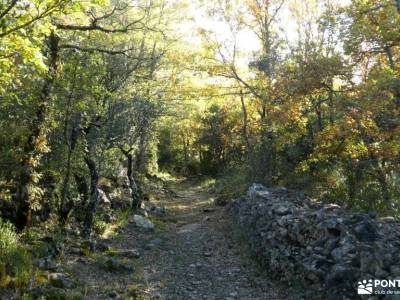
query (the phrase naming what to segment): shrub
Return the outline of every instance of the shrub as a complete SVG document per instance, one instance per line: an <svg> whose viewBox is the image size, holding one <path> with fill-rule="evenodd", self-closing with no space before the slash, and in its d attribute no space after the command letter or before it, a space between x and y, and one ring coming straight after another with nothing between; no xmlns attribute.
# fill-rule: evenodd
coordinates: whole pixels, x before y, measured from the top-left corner
<svg viewBox="0 0 400 300"><path fill-rule="evenodd" d="M13 287L17 289L22 288L28 285L30 278L32 279L33 267L29 253L20 242L19 237L11 223L3 221L0 217L0 287L4 288L7 287Z"/></svg>

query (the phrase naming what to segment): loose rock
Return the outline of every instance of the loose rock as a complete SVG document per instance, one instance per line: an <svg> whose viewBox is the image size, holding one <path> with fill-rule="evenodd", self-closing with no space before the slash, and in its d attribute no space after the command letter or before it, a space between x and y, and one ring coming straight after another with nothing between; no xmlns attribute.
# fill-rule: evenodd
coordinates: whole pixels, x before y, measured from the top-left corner
<svg viewBox="0 0 400 300"><path fill-rule="evenodd" d="M139 215L134 215L133 219L135 223L136 226L142 228L149 230L154 230L155 226L151 221L146 218Z"/></svg>

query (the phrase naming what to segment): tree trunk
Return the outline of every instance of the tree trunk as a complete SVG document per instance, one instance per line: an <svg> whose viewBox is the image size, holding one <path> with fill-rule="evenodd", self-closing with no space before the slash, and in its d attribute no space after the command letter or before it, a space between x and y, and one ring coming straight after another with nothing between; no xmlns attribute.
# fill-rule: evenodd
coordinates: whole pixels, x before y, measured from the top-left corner
<svg viewBox="0 0 400 300"><path fill-rule="evenodd" d="M93 217L95 213L98 201L99 195L99 188L98 186L99 176L96 163L94 159L95 155L95 145L94 141L89 141L89 133L92 129L92 125L88 125L90 126L84 130L84 135L86 144L85 155L84 159L89 171L90 177L90 184L88 201L85 207L84 232L83 230L84 235L90 235L93 225Z"/></svg>
<svg viewBox="0 0 400 300"><path fill-rule="evenodd" d="M129 182L129 186L131 190L132 204L132 208L135 210L139 209L141 205L141 191L134 178L133 161L133 154L130 152L134 150L133 149L125 150L121 147L120 148L121 152L123 153L127 160L127 177Z"/></svg>
<svg viewBox="0 0 400 300"><path fill-rule="evenodd" d="M396 64L393 57L393 53L391 47L387 46L384 47L384 48L389 64L390 67L395 73L396 69ZM394 101L396 106L400 106L400 90L397 86L396 89L394 92ZM400 0L397 0L397 3L399 11L400 13Z"/></svg>
<svg viewBox="0 0 400 300"><path fill-rule="evenodd" d="M253 182L256 178L255 169L256 171L256 163L255 159L252 145L251 145L248 133L248 115L246 106L243 93L244 92L240 91L240 95L241 105L243 116L243 121L242 134L247 150L247 159L252 169L250 173L251 179Z"/></svg>
<svg viewBox="0 0 400 300"><path fill-rule="evenodd" d="M248 133L248 116L247 109L245 104L243 92L241 90L240 93L240 97L242 110L243 116L243 122L242 133L244 141L245 141L248 155L248 158L251 159L252 148L249 140Z"/></svg>
<svg viewBox="0 0 400 300"><path fill-rule="evenodd" d="M71 199L69 199L69 192L71 172L71 161L72 155L75 149L76 143L79 135L79 131L75 125L71 132L69 140L68 145L67 161L65 169L65 176L62 185L61 196L61 200L59 210L60 223L64 225L69 213L73 207L73 203Z"/></svg>
<svg viewBox="0 0 400 300"><path fill-rule="evenodd" d="M133 157L132 153L128 153L127 158L128 163L127 170L127 175L129 182L131 191L132 199L132 207L135 211L136 210L140 208L141 204L140 190L134 178L133 169Z"/></svg>
<svg viewBox="0 0 400 300"><path fill-rule="evenodd" d="M356 197L358 192L358 184L362 177L362 170L359 164L360 163L355 162L351 159L349 159L346 165L347 173L346 179L347 183L347 193L350 201L353 205L356 201Z"/></svg>
<svg viewBox="0 0 400 300"><path fill-rule="evenodd" d="M378 166L377 171L377 179L380 185L382 197L386 207L388 210L389 211L393 212L393 208L388 185L386 175L383 170L381 166Z"/></svg>
<svg viewBox="0 0 400 300"><path fill-rule="evenodd" d="M30 127L30 133L24 147L24 156L22 160L21 172L16 193L16 225L18 229L22 229L31 223L32 215L32 203L34 200L32 190L37 181L34 175L44 149L40 149L46 144L46 134L45 123L52 89L56 78L58 59L58 47L59 39L53 31L46 39L46 47L47 45L46 55L48 58L48 73L44 81L38 100L38 104L34 119Z"/></svg>
<svg viewBox="0 0 400 300"><path fill-rule="evenodd" d="M188 164L189 160L189 143L184 133L182 133L183 144L184 156L185 164Z"/></svg>
<svg viewBox="0 0 400 300"><path fill-rule="evenodd" d="M143 131L140 136L139 145L139 150L137 155L136 166L136 170L140 173L144 173L146 166L146 143L147 135L145 131Z"/></svg>
<svg viewBox="0 0 400 300"><path fill-rule="evenodd" d="M85 161L90 173L90 191L89 200L86 206L86 210L84 224L84 234L89 235L92 229L93 225L93 217L96 210L96 205L97 207L99 193L98 192L98 183L99 177L97 169L96 163L93 158L93 152L89 150L85 157Z"/></svg>
<svg viewBox="0 0 400 300"><path fill-rule="evenodd" d="M87 205L88 200L88 196L89 190L87 182L85 177L77 174L74 174L75 181L77 186L78 193L82 196L81 202L83 208L86 204Z"/></svg>

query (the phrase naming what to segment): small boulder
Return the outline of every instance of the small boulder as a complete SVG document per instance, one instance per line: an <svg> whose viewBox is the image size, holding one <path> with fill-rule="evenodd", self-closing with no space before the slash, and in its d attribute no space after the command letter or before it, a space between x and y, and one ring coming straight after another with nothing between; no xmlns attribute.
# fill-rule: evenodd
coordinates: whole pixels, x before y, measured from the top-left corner
<svg viewBox="0 0 400 300"><path fill-rule="evenodd" d="M166 211L164 207L160 207L158 206L152 205L148 211L148 213L149 213L156 216L163 217L166 215Z"/></svg>
<svg viewBox="0 0 400 300"><path fill-rule="evenodd" d="M104 191L100 189L98 189L98 202L99 206L106 209L110 209L111 207L111 202L110 200Z"/></svg>
<svg viewBox="0 0 400 300"><path fill-rule="evenodd" d="M154 230L155 226L151 221L144 217L139 215L134 215L133 219L135 223L136 226L145 229L150 230Z"/></svg>

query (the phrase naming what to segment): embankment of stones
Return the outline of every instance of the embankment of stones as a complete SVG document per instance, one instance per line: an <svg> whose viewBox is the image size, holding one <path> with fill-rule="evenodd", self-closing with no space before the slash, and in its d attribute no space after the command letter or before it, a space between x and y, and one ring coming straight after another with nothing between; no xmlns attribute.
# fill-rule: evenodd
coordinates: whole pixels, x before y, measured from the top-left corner
<svg viewBox="0 0 400 300"><path fill-rule="evenodd" d="M375 213L357 213L333 204L324 204L309 198L300 193L283 188L267 188L258 184L253 184L245 195L232 202L228 209L249 241L252 252L261 263L268 273L289 285L296 285L303 293L298 299L400 299L399 295L386 296L366 295L361 296L357 294L358 282L362 280L377 279L400 279L400 225L391 218L378 219Z"/></svg>

